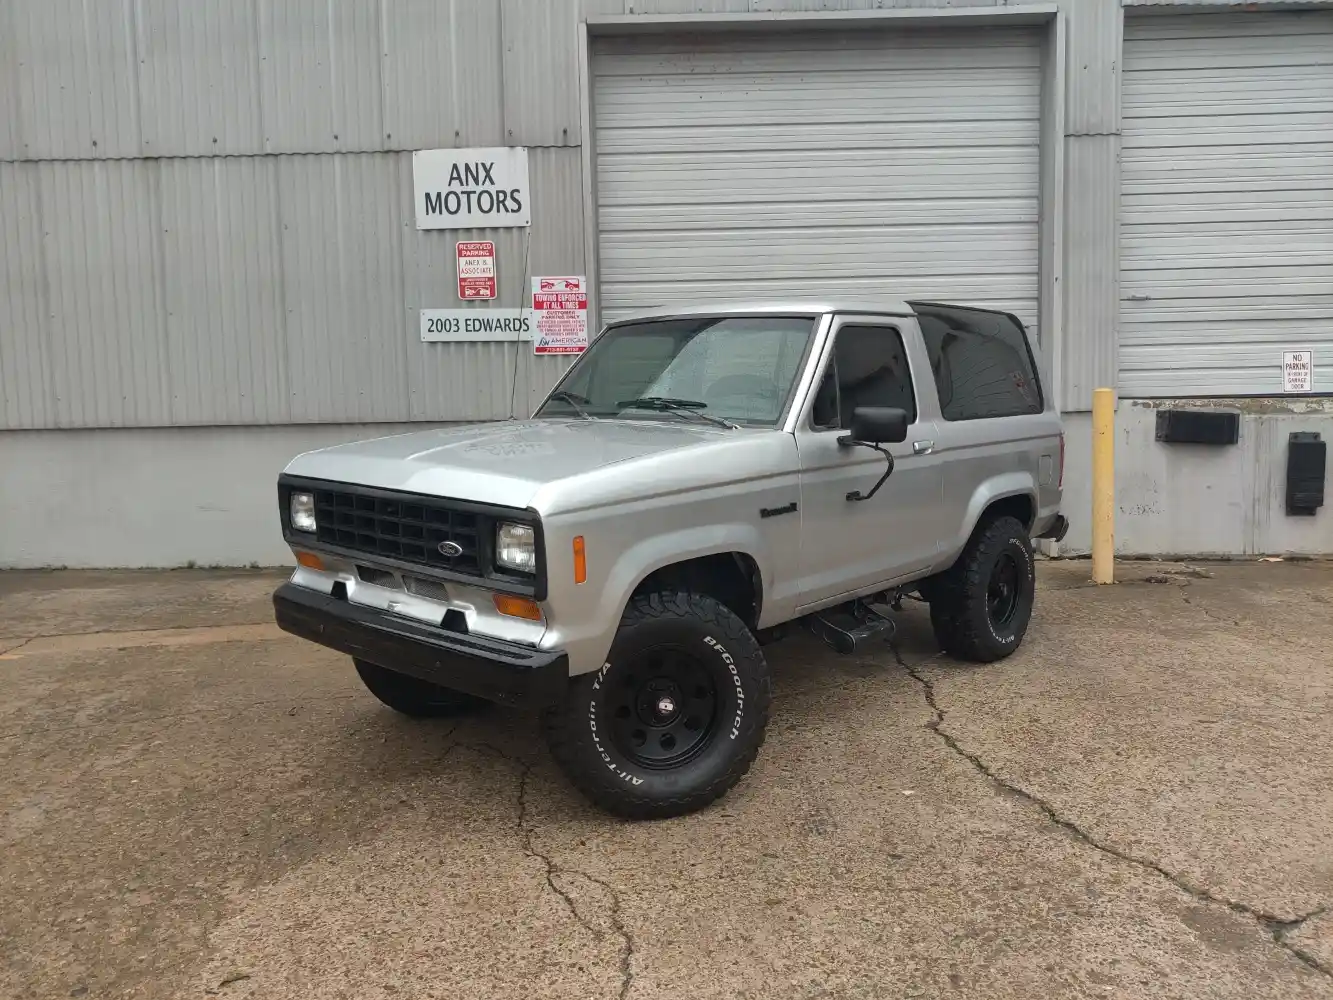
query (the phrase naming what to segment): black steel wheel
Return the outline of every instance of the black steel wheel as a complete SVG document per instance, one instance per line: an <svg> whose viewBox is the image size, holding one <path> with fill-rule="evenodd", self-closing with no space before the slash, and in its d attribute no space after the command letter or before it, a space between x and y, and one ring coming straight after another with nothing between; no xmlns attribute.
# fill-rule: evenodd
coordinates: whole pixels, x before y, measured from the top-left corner
<svg viewBox="0 0 1333 1000"><path fill-rule="evenodd" d="M728 792L748 770L763 744L771 698L769 668L753 635L734 613L710 596L682 592L636 596L627 607L605 665L598 671L573 678L565 702L546 713L546 736L555 759L574 785L589 799L608 812L631 819L667 818L700 810Z"/></svg>
<svg viewBox="0 0 1333 1000"><path fill-rule="evenodd" d="M706 747L717 730L718 691L716 683L706 664L683 647L661 646L648 652L641 666L628 669L610 681L610 692L615 704L611 732L616 748L634 765L651 769L667 769L681 766Z"/></svg>
<svg viewBox="0 0 1333 1000"><path fill-rule="evenodd" d="M1035 599L1035 563L1030 539L1022 523L1009 515L982 520L955 565L932 581L929 589L932 626L941 648L954 657L975 662L991 662L1011 655L1021 643L1030 621Z"/></svg>
<svg viewBox="0 0 1333 1000"><path fill-rule="evenodd" d="M1018 563L1011 552L1006 551L1001 553L992 569L987 589L987 604L991 623L998 628L1006 628L1011 624L1021 602L1022 590L1022 581Z"/></svg>

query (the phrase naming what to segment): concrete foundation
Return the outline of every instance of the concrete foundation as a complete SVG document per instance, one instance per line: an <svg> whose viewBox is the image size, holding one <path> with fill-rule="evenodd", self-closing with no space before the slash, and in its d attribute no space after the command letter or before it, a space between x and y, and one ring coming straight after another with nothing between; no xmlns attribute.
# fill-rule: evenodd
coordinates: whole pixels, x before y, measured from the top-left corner
<svg viewBox="0 0 1333 1000"><path fill-rule="evenodd" d="M275 476L292 457L306 450L429 426L380 424L376 425L304 425L257 428L189 428L0 432L0 568L287 565L292 558L280 535L276 513ZM1154 437L1157 401L1122 401L1117 412L1117 552L1124 555L1325 555L1333 552L1333 508L1325 507L1314 517L1288 517L1284 497L1287 438L1291 431L1314 430L1333 440L1333 400L1237 400L1171 403L1177 406L1229 406L1242 412L1239 444L1225 447L1159 444ZM1089 551L1091 426L1088 413L1067 415L1066 513L1073 525L1059 552L1080 555Z"/></svg>
<svg viewBox="0 0 1333 1000"><path fill-rule="evenodd" d="M274 566L291 564L292 556L281 536L277 511L276 478L283 467L298 453L335 444L418 429L428 425L380 424L41 431L0 432L0 568L80 567Z"/></svg>
<svg viewBox="0 0 1333 1000"><path fill-rule="evenodd" d="M1333 552L1333 506L1325 506L1313 517L1286 515L1285 494L1288 435L1295 431L1318 431L1326 441L1333 439L1333 399L1244 399L1238 400L1168 401L1124 400L1116 413L1116 550L1117 554L1164 556L1326 555ZM1071 530L1059 549L1062 554L1086 554L1090 548L1091 486L1091 421L1088 413L1066 415L1067 443L1064 510L1071 521ZM1162 444L1155 440L1157 410L1167 405L1182 408L1227 408L1241 412L1239 443L1232 446Z"/></svg>

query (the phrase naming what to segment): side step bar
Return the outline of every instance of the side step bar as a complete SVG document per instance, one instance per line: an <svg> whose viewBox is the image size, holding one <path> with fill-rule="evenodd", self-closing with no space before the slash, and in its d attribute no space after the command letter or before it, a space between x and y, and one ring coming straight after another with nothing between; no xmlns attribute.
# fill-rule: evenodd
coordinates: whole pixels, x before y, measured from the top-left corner
<svg viewBox="0 0 1333 1000"><path fill-rule="evenodd" d="M806 627L832 649L841 654L850 655L872 639L881 638L886 642L891 641L896 631L896 624L893 619L876 610L865 602L856 601L810 615L805 618Z"/></svg>

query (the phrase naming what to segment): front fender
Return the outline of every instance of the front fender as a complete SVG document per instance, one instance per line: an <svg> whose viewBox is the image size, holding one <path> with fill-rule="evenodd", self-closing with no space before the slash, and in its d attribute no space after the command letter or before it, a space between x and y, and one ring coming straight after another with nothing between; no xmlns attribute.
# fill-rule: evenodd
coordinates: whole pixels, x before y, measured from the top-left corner
<svg viewBox="0 0 1333 1000"><path fill-rule="evenodd" d="M952 540L952 544L944 554L943 565L951 565L967 543L985 510L995 501L1014 496L1022 496L1030 499L1034 511L1038 510L1038 485L1033 475L1027 471L1016 470L997 475L984 481L977 487L969 501L958 536Z"/></svg>
<svg viewBox="0 0 1333 1000"><path fill-rule="evenodd" d="M551 593L549 626L541 642L542 648L561 649L568 654L571 676L598 670L605 662L629 598L644 579L667 566L710 555L739 551L753 559L758 567L766 593L771 585L772 564L763 537L756 527L745 523L728 523L683 529L639 539L621 552L607 572L603 585L595 590Z"/></svg>

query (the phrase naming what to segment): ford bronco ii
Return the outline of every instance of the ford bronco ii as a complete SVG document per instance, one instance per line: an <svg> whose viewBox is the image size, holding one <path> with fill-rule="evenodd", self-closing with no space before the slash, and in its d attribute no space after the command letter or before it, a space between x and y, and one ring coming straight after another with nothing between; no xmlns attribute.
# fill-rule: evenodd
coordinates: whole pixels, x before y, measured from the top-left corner
<svg viewBox="0 0 1333 1000"><path fill-rule="evenodd" d="M318 450L292 460L279 479L280 516L298 568L274 596L277 623L287 631L350 655L368 690L389 707L412 716L447 716L489 702L540 709L552 754L574 785L609 812L632 818L668 817L700 809L723 795L746 773L761 748L770 709L770 672L762 647L798 621L843 653L890 634L903 598L926 601L940 647L961 660L993 661L1011 654L1024 638L1034 603L1033 537L1062 537L1063 430L1032 343L1013 315L967 307L912 301L871 306L782 304L661 313L611 323L560 380L529 420L437 429Z"/></svg>

